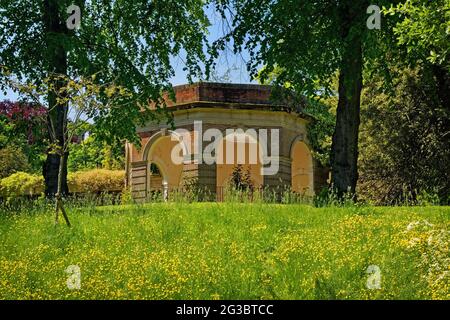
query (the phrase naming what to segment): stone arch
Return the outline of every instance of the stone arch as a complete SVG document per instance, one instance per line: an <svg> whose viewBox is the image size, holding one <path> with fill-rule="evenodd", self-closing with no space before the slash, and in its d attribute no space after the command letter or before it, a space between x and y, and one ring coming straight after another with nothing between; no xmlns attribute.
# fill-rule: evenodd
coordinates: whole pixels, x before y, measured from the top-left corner
<svg viewBox="0 0 450 320"><path fill-rule="evenodd" d="M182 152L183 157L187 157L188 153L189 154L188 150L189 150L182 136L175 131L170 130L162 129L151 136L146 143L142 153L142 161L147 161L151 149L155 144L155 143L159 138L168 136L173 137L178 140L181 144Z"/></svg>
<svg viewBox="0 0 450 320"><path fill-rule="evenodd" d="M250 177L255 187L263 186L262 163L262 150L258 140L257 134L252 134L250 130L241 130L229 133L225 132L223 138L217 143L216 156L216 187L221 188L226 187L227 184L235 167L240 164L245 172L249 169ZM232 159L230 153L227 152L227 148L233 146ZM241 154L242 150L244 151L244 155Z"/></svg>
<svg viewBox="0 0 450 320"><path fill-rule="evenodd" d="M302 134L293 140L290 148L291 168L291 183L292 191L301 194L305 195L310 196L314 195L314 169L313 158L309 146L304 139Z"/></svg>
<svg viewBox="0 0 450 320"><path fill-rule="evenodd" d="M147 170L147 190L151 190L156 188L155 179L162 182L160 186L163 189L179 187L183 170L183 163L174 162L172 158L172 151L177 145L181 144L181 155L183 159L186 157L188 150L180 137L176 132L167 130L161 130L150 137L143 150L143 161L146 162ZM151 167L152 163L158 167L160 173L160 177L155 176L153 182L152 179ZM176 140L172 138L176 136Z"/></svg>

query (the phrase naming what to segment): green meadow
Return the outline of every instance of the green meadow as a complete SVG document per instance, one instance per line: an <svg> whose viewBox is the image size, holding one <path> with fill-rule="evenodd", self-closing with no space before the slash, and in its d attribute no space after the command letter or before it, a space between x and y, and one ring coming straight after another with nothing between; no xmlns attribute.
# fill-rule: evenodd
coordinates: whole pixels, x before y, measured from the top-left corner
<svg viewBox="0 0 450 320"><path fill-rule="evenodd" d="M72 228L53 224L53 211L51 205L25 209L16 212L0 211L0 299L449 299L449 207L385 207L357 206L316 208L312 206L253 203L156 203L141 205L69 207ZM74 268L79 268L79 288L69 288Z"/></svg>

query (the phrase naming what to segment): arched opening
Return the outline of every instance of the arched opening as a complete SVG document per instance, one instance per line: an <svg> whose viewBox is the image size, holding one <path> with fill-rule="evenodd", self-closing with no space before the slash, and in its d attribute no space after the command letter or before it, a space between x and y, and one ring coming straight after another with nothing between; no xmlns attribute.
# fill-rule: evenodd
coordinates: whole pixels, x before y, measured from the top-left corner
<svg viewBox="0 0 450 320"><path fill-rule="evenodd" d="M304 142L300 141L296 141L292 146L291 153L291 161L292 159L291 167L292 191L303 195L310 196L314 195L313 180L313 162L311 153L308 147Z"/></svg>
<svg viewBox="0 0 450 320"><path fill-rule="evenodd" d="M263 185L263 177L261 173L262 164L261 163L261 150L257 139L253 136L244 132L234 132L224 137L218 144L216 158L216 181L217 191L221 192L224 188L233 184L232 180L233 172L239 171L250 180L252 185L256 189Z"/></svg>
<svg viewBox="0 0 450 320"><path fill-rule="evenodd" d="M150 181L150 190L159 190L163 187L164 178L161 171L159 167L156 163L150 163L149 168L149 173L151 178Z"/></svg>
<svg viewBox="0 0 450 320"><path fill-rule="evenodd" d="M170 135L167 136L162 136L158 138L153 142L148 151L147 161L148 167L148 191L156 190L173 189L179 187L183 170L183 164L172 160L172 151L180 142L172 139ZM182 152L180 148L180 153Z"/></svg>

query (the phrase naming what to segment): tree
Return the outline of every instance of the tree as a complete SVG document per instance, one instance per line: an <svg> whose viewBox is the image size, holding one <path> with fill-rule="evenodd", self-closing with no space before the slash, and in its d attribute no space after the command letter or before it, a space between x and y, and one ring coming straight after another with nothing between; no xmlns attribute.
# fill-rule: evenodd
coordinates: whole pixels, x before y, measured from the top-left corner
<svg viewBox="0 0 450 320"><path fill-rule="evenodd" d="M19 147L9 145L4 147L0 147L0 179L7 177L16 172L21 171L29 171L29 166L26 155L23 152Z"/></svg>
<svg viewBox="0 0 450 320"><path fill-rule="evenodd" d="M406 195L410 200L417 200L422 192L436 194L442 204L448 203L449 179L448 175L450 126L450 3L445 0L428 1L424 0L406 0L382 10L385 16L394 18L390 26L393 32L385 39L388 44L383 49L385 54L374 61L371 70L372 80L368 81L364 95L363 114L364 123L362 127L363 137L361 144L361 179L359 187L362 193L378 203L389 204L405 200Z"/></svg>
<svg viewBox="0 0 450 320"><path fill-rule="evenodd" d="M81 123L77 124L75 133L69 148L70 157L68 159L68 170L73 172L78 170L95 169L123 170L125 163L125 153L123 141L119 139L114 140L108 143L97 137L96 130L97 126L93 123L82 120ZM69 126L76 125L71 122L70 121Z"/></svg>
<svg viewBox="0 0 450 320"><path fill-rule="evenodd" d="M110 169L123 169L125 160L124 159L124 151L123 144L119 141L118 141L112 145L106 143L100 140L91 132L87 138L79 143L72 143L69 148L70 154L68 161L68 167L69 171L73 171L91 169L99 168Z"/></svg>
<svg viewBox="0 0 450 320"><path fill-rule="evenodd" d="M5 148L9 150L22 160L22 155L27 157L16 164L27 162L27 165L18 167L18 171L31 171L35 172L42 168L42 156L45 150L45 141L44 143L46 125L45 127L46 109L40 105L21 102L2 101L0 104L0 149Z"/></svg>
<svg viewBox="0 0 450 320"><path fill-rule="evenodd" d="M248 64L249 70L254 76L263 63L264 69L260 76L264 79L276 68L282 70L275 81L281 85L289 81L292 91L314 97L331 94L333 78L338 71L338 99L336 115L336 124L333 136L331 149L332 183L337 192L341 196L348 191L354 194L358 177L357 165L358 153L358 132L360 120L360 99L363 82L363 73L364 57L372 55L377 49L376 43L383 31L369 30L367 25L369 1L338 1L262 0L258 1L242 0L224 0L215 2L224 19L231 20L229 32L215 42L210 52L213 59L224 49L227 42L233 38L235 51L248 50L251 58Z"/></svg>
<svg viewBox="0 0 450 320"><path fill-rule="evenodd" d="M360 151L360 180L358 184L359 193L365 198L382 205L402 203L406 200L415 201L424 193L436 195L442 204L448 204L450 197L450 132L450 110L446 107L441 107L435 92L435 84L430 85L429 78L423 75L424 70L418 67L414 69L402 69L401 77L395 79L393 94L386 94L382 86L383 78L379 76L368 83L362 94L362 117Z"/></svg>
<svg viewBox="0 0 450 320"><path fill-rule="evenodd" d="M55 98L54 105L50 105L48 111L50 114L56 108L63 106L67 107L63 109L64 113L63 124L64 131L61 136L61 141L55 138L58 132L54 120L49 116L49 134L51 138L48 147L49 153L58 157L59 161L57 188L55 196L55 224L57 224L60 210L69 228L71 225L67 213L63 205L63 173L66 166L66 156L74 136L80 131L80 127L84 127L87 121L94 119L101 120L106 116L118 109L126 109L135 104L132 93L125 88L112 83L105 83L100 85L95 82L97 76L93 75L88 78L83 77L76 79L71 79L64 75L53 75L49 78L42 79L41 83L37 85L27 83L23 84L7 71L3 73L8 76L6 79L7 84L32 100L37 103L45 97L52 96ZM71 124L67 125L69 113L70 115Z"/></svg>
<svg viewBox="0 0 450 320"><path fill-rule="evenodd" d="M162 92L171 89L169 81L174 72L170 62L171 57L183 54L189 77L200 72L199 61L204 58L203 47L208 20L204 13L202 0L173 0L161 1L139 0L117 0L113 1L95 0L90 1L78 0L0 0L0 65L5 66L23 83L38 85L46 78L55 80L54 88L45 99L45 104L49 110L47 124L53 123L55 135L50 134L52 128L48 130L51 142L62 147L67 124L66 117L67 105L57 104L58 101L68 103L63 99L58 100L54 92L65 86L65 77L52 77L52 75L63 75L72 79L97 74L96 83L114 83L124 87L133 94L134 104L122 109L115 109L98 117L99 136L107 141L118 137L138 143L135 127L154 117L148 102L155 102L159 107L163 107ZM60 157L52 153L48 153L43 172L45 177L46 195L57 194L60 163ZM68 152L63 158L62 183L62 194L67 192L67 162ZM69 8L73 3L80 8L80 21L74 6ZM71 29L79 24L79 28Z"/></svg>
<svg viewBox="0 0 450 320"><path fill-rule="evenodd" d="M431 81L435 82L436 92L437 96L442 107L447 108L450 106L450 2L447 0L436 0L432 1L422 0L408 0L384 10L385 15L393 15L397 17L397 22L393 28L393 35L397 42L399 49L399 55L401 58L397 63L410 68L424 68L425 74L428 70L431 74Z"/></svg>

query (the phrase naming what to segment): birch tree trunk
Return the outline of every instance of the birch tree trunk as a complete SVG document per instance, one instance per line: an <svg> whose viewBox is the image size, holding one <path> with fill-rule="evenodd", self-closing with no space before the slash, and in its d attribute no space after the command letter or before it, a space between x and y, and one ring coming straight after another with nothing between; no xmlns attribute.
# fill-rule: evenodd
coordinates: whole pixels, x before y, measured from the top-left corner
<svg viewBox="0 0 450 320"><path fill-rule="evenodd" d="M62 193L61 195L62 188L64 164L65 160L64 152L62 152L60 156L59 169L58 173L58 177L57 192L55 196L55 224L58 224L59 209L62 213L66 223L68 227L72 227L71 226L69 219L62 202Z"/></svg>

